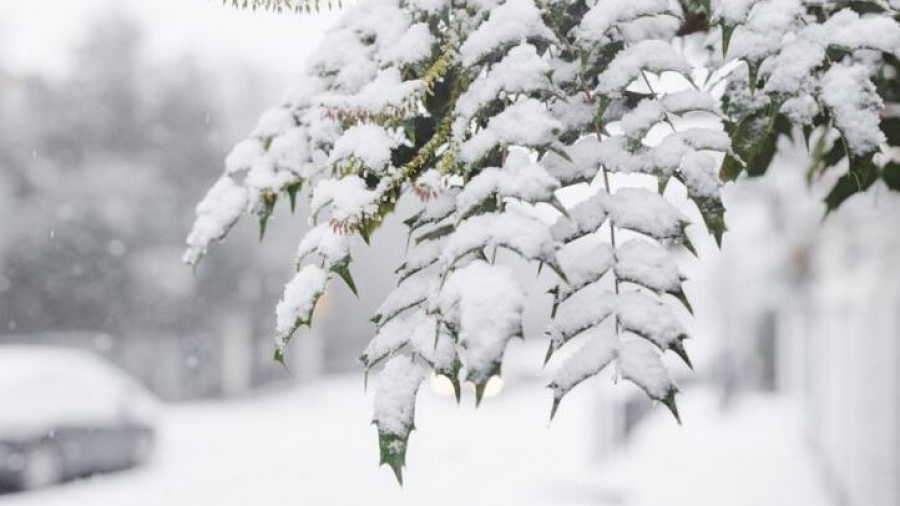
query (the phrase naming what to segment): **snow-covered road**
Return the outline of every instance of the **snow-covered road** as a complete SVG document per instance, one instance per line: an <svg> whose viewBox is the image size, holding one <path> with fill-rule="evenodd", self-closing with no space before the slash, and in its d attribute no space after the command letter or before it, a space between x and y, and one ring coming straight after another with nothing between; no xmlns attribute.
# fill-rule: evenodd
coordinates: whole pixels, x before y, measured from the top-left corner
<svg viewBox="0 0 900 506"><path fill-rule="evenodd" d="M487 401L476 411L466 400L460 408L449 398L422 391L403 489L397 486L388 467L379 468L374 427L369 424L369 406L359 378L331 380L238 402L193 404L168 408L164 419L158 452L151 464L142 469L1 499L0 506L134 506L425 505L436 506L529 505L577 506L581 505L804 506L827 505L785 405L769 399L757 399L728 414L719 413L711 396L700 393L685 396L682 405L686 426L680 428L662 410L651 418L625 453L599 464L593 460L591 387L574 392L548 428L549 393L538 385L517 387Z"/></svg>

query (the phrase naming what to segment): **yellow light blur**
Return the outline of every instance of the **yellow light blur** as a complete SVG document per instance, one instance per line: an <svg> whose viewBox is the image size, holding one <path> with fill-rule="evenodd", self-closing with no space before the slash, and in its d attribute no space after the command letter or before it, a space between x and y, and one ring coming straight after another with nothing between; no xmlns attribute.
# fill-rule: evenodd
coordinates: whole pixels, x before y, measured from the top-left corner
<svg viewBox="0 0 900 506"><path fill-rule="evenodd" d="M455 393L452 382L445 376L432 373L429 383L433 392L441 396L453 396Z"/></svg>
<svg viewBox="0 0 900 506"><path fill-rule="evenodd" d="M455 395L454 387L451 381L445 376L432 373L429 380L429 384L433 392L441 396L451 396ZM485 387L484 397L493 397L501 393L505 385L504 380L499 376L492 376ZM472 385L467 383L465 387L467 390L472 389Z"/></svg>
<svg viewBox="0 0 900 506"><path fill-rule="evenodd" d="M329 313L332 303L331 298L327 291L320 296L316 302L313 312L313 320L317 321L325 315Z"/></svg>
<svg viewBox="0 0 900 506"><path fill-rule="evenodd" d="M489 379L487 384L485 387L484 397L493 397L499 394L503 390L504 386L504 380L499 376L494 376Z"/></svg>

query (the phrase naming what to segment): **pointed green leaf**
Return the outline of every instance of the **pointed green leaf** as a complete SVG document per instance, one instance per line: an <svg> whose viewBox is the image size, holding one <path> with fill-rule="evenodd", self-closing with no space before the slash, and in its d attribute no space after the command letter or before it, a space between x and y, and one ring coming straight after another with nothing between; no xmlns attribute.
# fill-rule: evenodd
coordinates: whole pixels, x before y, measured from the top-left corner
<svg viewBox="0 0 900 506"><path fill-rule="evenodd" d="M387 464L393 471L399 485L403 486L403 481L402 470L406 463L405 459L408 443L409 433L404 437L379 431L380 465Z"/></svg>
<svg viewBox="0 0 900 506"><path fill-rule="evenodd" d="M302 180L295 183L288 185L285 189L286 193L288 194L290 207L292 213L295 212L297 195L302 186Z"/></svg>
<svg viewBox="0 0 900 506"><path fill-rule="evenodd" d="M556 261L547 260L547 261L543 262L552 269L563 282L570 283L565 273Z"/></svg>
<svg viewBox="0 0 900 506"><path fill-rule="evenodd" d="M846 147L846 143L841 140L834 142L831 148L823 155L822 159L825 168L832 167L836 165L849 154Z"/></svg>
<svg viewBox="0 0 900 506"><path fill-rule="evenodd" d="M354 295L358 298L359 296L357 288L350 271L349 266L353 259L348 257L346 261L333 266L330 270L337 274L345 283Z"/></svg>
<svg viewBox="0 0 900 506"><path fill-rule="evenodd" d="M570 216L568 211L566 208L554 193L550 199L547 203L557 210L562 215L569 219Z"/></svg>
<svg viewBox="0 0 900 506"><path fill-rule="evenodd" d="M677 291L667 292L671 295L678 299L679 301L692 316L694 314L692 306L686 295L680 287Z"/></svg>
<svg viewBox="0 0 900 506"><path fill-rule="evenodd" d="M258 241L262 242L265 236L268 221L271 215L270 213L264 213L259 216L259 236Z"/></svg>
<svg viewBox="0 0 900 506"><path fill-rule="evenodd" d="M722 166L719 175L721 180L725 182L731 182L736 180L744 170L745 166L735 155L728 153L724 158Z"/></svg>
<svg viewBox="0 0 900 506"><path fill-rule="evenodd" d="M455 231L456 229L455 225L451 224L446 224L448 225L443 225L418 236L414 240L417 245L425 241L432 240L445 236Z"/></svg>
<svg viewBox="0 0 900 506"><path fill-rule="evenodd" d="M566 358L565 362L555 375L549 386L553 393L554 398L551 410L550 421L554 418L562 398L583 382L597 375L616 359L619 337L616 332L606 328L594 328L589 331L585 341L575 353Z"/></svg>
<svg viewBox="0 0 900 506"><path fill-rule="evenodd" d="M425 369L415 362L415 357L399 354L390 358L379 374L379 383L374 396L374 420L379 436L380 463L389 465L402 486L402 469L405 465L406 452L410 435L415 429L415 412L417 391L425 378Z"/></svg>
<svg viewBox="0 0 900 506"><path fill-rule="evenodd" d="M699 258L698 252L689 237L685 234L682 239L681 244L684 248L688 250L693 256Z"/></svg>
<svg viewBox="0 0 900 506"><path fill-rule="evenodd" d="M893 117L889 118L882 119L880 126L883 133L885 134L888 144L895 147L900 146L900 117Z"/></svg>
<svg viewBox="0 0 900 506"><path fill-rule="evenodd" d="M671 179L671 175L664 173L661 171L656 171L656 175L658 183L657 186L657 191L660 195L664 195L667 188L668 184ZM737 177L737 175L734 176Z"/></svg>
<svg viewBox="0 0 900 506"><path fill-rule="evenodd" d="M459 404L461 400L462 383L460 379L460 373L462 369L462 362L457 358L455 358L449 367L436 369L435 373L446 377L451 383L454 389L454 394L457 404Z"/></svg>
<svg viewBox="0 0 900 506"><path fill-rule="evenodd" d="M693 366L691 361L683 344L685 337L681 337L674 341L669 345L669 349L678 355L689 368L693 370Z"/></svg>
<svg viewBox="0 0 900 506"><path fill-rule="evenodd" d="M472 383L475 388L475 395L476 407L480 406L487 385L491 378L501 375L502 353L488 368L477 371L472 369L468 370L466 379Z"/></svg>
<svg viewBox="0 0 900 506"><path fill-rule="evenodd" d="M267 228L267 224L274 210L274 207L277 201L277 195L273 193L266 193L261 196L262 204L262 209L258 212L260 228L259 239L260 243L264 238Z"/></svg>
<svg viewBox="0 0 900 506"><path fill-rule="evenodd" d="M476 408L479 407L486 389L487 381L482 381L484 382L475 383L475 394Z"/></svg>
<svg viewBox="0 0 900 506"><path fill-rule="evenodd" d="M722 24L722 44L723 58L727 58L728 51L733 34L736 27L734 25Z"/></svg>
<svg viewBox="0 0 900 506"><path fill-rule="evenodd" d="M889 188L895 191L900 191L900 163L894 162L889 162L882 170L882 178Z"/></svg>
<svg viewBox="0 0 900 506"><path fill-rule="evenodd" d="M847 173L840 177L835 185L826 197L825 201L828 213L832 212L850 197L867 189L879 178L879 169L875 166L871 155L859 158L851 157L849 169Z"/></svg>
<svg viewBox="0 0 900 506"><path fill-rule="evenodd" d="M364 223L360 224L358 231L361 237L366 244L366 245L370 245L370 232L364 221Z"/></svg>
<svg viewBox="0 0 900 506"><path fill-rule="evenodd" d="M551 408L550 417L550 421L552 422L554 418L563 397L563 396L559 395L558 396L554 390L554 395ZM547 388L553 388L551 386Z"/></svg>
<svg viewBox="0 0 900 506"><path fill-rule="evenodd" d="M669 410L673 415L680 426L682 423L677 406L676 400L676 396L678 392L677 388L672 386L665 397L661 401Z"/></svg>
<svg viewBox="0 0 900 506"><path fill-rule="evenodd" d="M811 148L809 142L814 129L814 125L808 124L803 126L802 130L804 138L804 144L807 151Z"/></svg>
<svg viewBox="0 0 900 506"><path fill-rule="evenodd" d="M694 195L689 195L691 199L697 207L705 224L708 231L715 239L717 246L721 248L724 234L727 229L725 219L725 208L720 199L710 197Z"/></svg>

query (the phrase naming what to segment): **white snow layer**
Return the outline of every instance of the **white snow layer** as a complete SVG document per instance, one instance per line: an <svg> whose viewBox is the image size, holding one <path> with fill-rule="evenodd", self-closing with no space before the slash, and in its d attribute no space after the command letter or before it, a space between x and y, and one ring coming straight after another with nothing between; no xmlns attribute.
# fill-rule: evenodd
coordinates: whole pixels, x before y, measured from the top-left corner
<svg viewBox="0 0 900 506"><path fill-rule="evenodd" d="M194 266L205 253L211 241L222 239L245 211L248 203L247 191L244 187L236 183L231 177L223 176L217 181L196 208L197 218L187 239L188 247L182 260Z"/></svg>
<svg viewBox="0 0 900 506"><path fill-rule="evenodd" d="M360 176L352 175L337 180L333 179L322 179L314 189L310 205L312 213L316 215L328 206L332 220L346 220L359 220L363 217L374 213L377 209L377 193L367 189L365 181Z"/></svg>
<svg viewBox="0 0 900 506"><path fill-rule="evenodd" d="M486 382L501 362L507 343L511 338L521 335L522 312L524 307L524 292L517 281L515 272L505 265L494 265L478 260L453 271L447 279L440 296L439 304L444 317L458 325L460 359L467 370L469 379L478 384Z"/></svg>
<svg viewBox="0 0 900 506"><path fill-rule="evenodd" d="M378 381L374 398L374 420L380 432L397 436L404 437L409 433L413 425L415 412L416 396L418 389L425 377L425 369L407 356L398 355L389 359L378 376Z"/></svg>
<svg viewBox="0 0 900 506"><path fill-rule="evenodd" d="M457 110L461 118L465 120L471 119L480 109L498 97L503 92L509 94L544 89L548 87L549 83L547 76L550 68L546 60L537 54L537 49L531 44L523 43L514 47L497 63L492 66L487 72L475 79L457 101Z"/></svg>
<svg viewBox="0 0 900 506"><path fill-rule="evenodd" d="M490 246L507 248L528 259L542 261L551 260L558 245L553 239L546 224L539 219L508 208L504 213L486 213L474 216L460 223L455 232L450 236L441 257L444 265L451 265L464 255L479 249Z"/></svg>
<svg viewBox="0 0 900 506"><path fill-rule="evenodd" d="M598 93L613 96L620 94L627 86L640 77L642 72L646 71L657 73L671 71L689 75L691 68L683 55L676 51L671 44L658 40L644 40L619 52L608 68L601 73L598 79L600 84L597 88Z"/></svg>
<svg viewBox="0 0 900 506"><path fill-rule="evenodd" d="M561 282L558 286L558 298L567 298L572 292L598 280L613 266L614 260L612 248L605 239L596 234L591 234L567 243L557 252L557 260L561 269L565 273L567 282Z"/></svg>
<svg viewBox="0 0 900 506"><path fill-rule="evenodd" d="M880 128L880 119L878 110L883 105L874 85L869 79L869 70L861 65L846 66L842 65L834 65L824 75L821 82L821 95L824 102L832 109L835 123L843 135L852 151L858 155L872 152L878 149L879 144L885 141L884 135Z"/></svg>
<svg viewBox="0 0 900 506"><path fill-rule="evenodd" d="M334 163L352 158L361 161L365 167L378 171L384 168L390 163L391 155L391 150L400 144L399 139L387 132L383 127L372 124L361 124L348 128L335 144L330 154L330 161Z"/></svg>
<svg viewBox="0 0 900 506"><path fill-rule="evenodd" d="M688 222L687 218L663 197L654 192L639 188L623 188L610 197L609 213L614 224L619 227L646 234L656 239L680 239Z"/></svg>
<svg viewBox="0 0 900 506"><path fill-rule="evenodd" d="M336 232L330 224L319 224L306 233L297 248L296 259L298 263L314 253L323 259L327 267L334 266L349 259L352 239L349 235Z"/></svg>
<svg viewBox="0 0 900 506"><path fill-rule="evenodd" d="M676 388L665 365L661 359L660 352L645 340L637 336L626 334L619 345L617 365L619 374L625 379L633 382L646 391L649 396L659 400L664 399L671 389Z"/></svg>
<svg viewBox="0 0 900 506"><path fill-rule="evenodd" d="M559 182L549 174L544 167L531 161L529 151L510 148L503 169L493 168L486 168L468 182L457 197L457 207L460 213L464 215L470 210L483 203L490 197L495 194L502 198L512 198L531 203L549 200L553 196L553 192L560 187Z"/></svg>
<svg viewBox="0 0 900 506"><path fill-rule="evenodd" d="M541 12L531 0L508 0L501 5L491 10L488 19L469 35L460 48L460 53L463 65L474 65L480 57L506 44L517 43L532 37L542 37L548 39L555 39L551 30L546 27L541 17Z"/></svg>
<svg viewBox="0 0 900 506"><path fill-rule="evenodd" d="M681 288L682 276L672 255L662 246L657 243L641 239L631 239L620 245L615 252L616 261L614 268L616 275L621 279L636 283L658 292L675 292Z"/></svg>
<svg viewBox="0 0 900 506"><path fill-rule="evenodd" d="M670 12L669 2L665 0L606 0L595 3L583 17L577 31L579 38L587 42L602 43L610 41L607 34L613 27L635 20L641 17L652 17Z"/></svg>
<svg viewBox="0 0 900 506"><path fill-rule="evenodd" d="M619 344L619 338L611 329L603 328L594 328L584 333L587 341L581 345L577 352L567 357L556 371L550 384L556 398L560 398L584 380L597 374L616 358Z"/></svg>
<svg viewBox="0 0 900 506"><path fill-rule="evenodd" d="M551 339L551 346L557 348L580 333L601 323L616 311L616 298L615 294L599 283L594 283L576 292L564 302L560 304L554 319L548 326L545 332Z"/></svg>
<svg viewBox="0 0 900 506"><path fill-rule="evenodd" d="M406 280L391 292L390 292L376 312L376 316L379 317L379 324L383 324L395 316L407 309L426 301L437 288L439 286L438 279L432 276L419 275L411 277Z"/></svg>
<svg viewBox="0 0 900 506"><path fill-rule="evenodd" d="M475 162L497 145L518 145L526 147L536 147L548 145L554 140L556 134L561 128L561 123L552 116L544 104L536 99L529 98L515 103L509 106L503 111L490 119L486 128L477 132L474 136L463 143L460 150L460 160L468 162Z"/></svg>
<svg viewBox="0 0 900 506"><path fill-rule="evenodd" d="M322 269L314 265L305 265L285 287L282 299L276 306L276 337L279 344L284 344L285 340L294 332L298 323L310 321L316 303L320 295L324 293L328 278L328 274Z"/></svg>
<svg viewBox="0 0 900 506"><path fill-rule="evenodd" d="M669 305L660 302L650 295L636 291L625 291L618 295L616 302L616 309L619 320L623 328L647 339L663 349L667 348L677 340L685 335L684 327Z"/></svg>

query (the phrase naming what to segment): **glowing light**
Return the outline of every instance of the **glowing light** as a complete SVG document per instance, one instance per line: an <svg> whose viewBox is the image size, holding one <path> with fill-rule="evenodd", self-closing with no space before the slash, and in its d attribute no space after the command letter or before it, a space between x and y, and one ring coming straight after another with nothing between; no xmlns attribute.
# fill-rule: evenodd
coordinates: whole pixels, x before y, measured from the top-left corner
<svg viewBox="0 0 900 506"><path fill-rule="evenodd" d="M432 373L429 383L433 392L441 396L453 396L455 393L452 382L445 376Z"/></svg>
<svg viewBox="0 0 900 506"><path fill-rule="evenodd" d="M504 380L499 376L494 376L489 379L487 384L485 387L484 397L489 398L497 395L503 390L504 386Z"/></svg>
<svg viewBox="0 0 900 506"><path fill-rule="evenodd" d="M445 376L432 373L429 380L429 384L432 391L439 396L455 396L455 391L452 382ZM501 393L505 385L504 380L499 376L494 376L489 379L484 392L484 397L488 398L493 397ZM463 387L472 394L474 394L474 385L467 383Z"/></svg>
<svg viewBox="0 0 900 506"><path fill-rule="evenodd" d="M324 292L318 299L314 308L313 315L312 315L314 320L318 320L325 315L329 313L332 305L332 301L330 296L328 292Z"/></svg>

